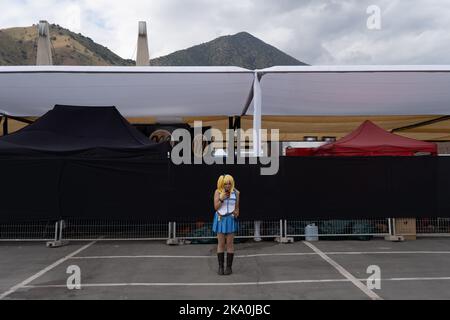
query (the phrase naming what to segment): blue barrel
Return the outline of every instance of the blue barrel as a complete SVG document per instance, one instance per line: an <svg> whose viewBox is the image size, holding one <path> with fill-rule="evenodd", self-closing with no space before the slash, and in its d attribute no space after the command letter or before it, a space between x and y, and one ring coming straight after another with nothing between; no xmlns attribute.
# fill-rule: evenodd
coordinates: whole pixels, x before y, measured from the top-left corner
<svg viewBox="0 0 450 320"><path fill-rule="evenodd" d="M311 224L305 227L305 240L310 242L319 241L318 227L314 224Z"/></svg>

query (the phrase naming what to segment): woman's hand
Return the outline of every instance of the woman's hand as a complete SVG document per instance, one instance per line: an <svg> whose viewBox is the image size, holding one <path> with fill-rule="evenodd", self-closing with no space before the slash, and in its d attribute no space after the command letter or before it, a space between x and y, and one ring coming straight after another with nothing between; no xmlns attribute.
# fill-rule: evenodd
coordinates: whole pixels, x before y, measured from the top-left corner
<svg viewBox="0 0 450 320"><path fill-rule="evenodd" d="M222 206L224 201L226 198L226 193L221 193L217 190L215 193L214 200L214 207L216 211Z"/></svg>
<svg viewBox="0 0 450 320"><path fill-rule="evenodd" d="M240 213L239 214L239 210L237 209L235 210L234 210L233 214L235 218L238 218Z"/></svg>
<svg viewBox="0 0 450 320"><path fill-rule="evenodd" d="M219 200L224 201L224 200L229 198L230 196L230 194L226 192L224 192L220 194L219 199Z"/></svg>

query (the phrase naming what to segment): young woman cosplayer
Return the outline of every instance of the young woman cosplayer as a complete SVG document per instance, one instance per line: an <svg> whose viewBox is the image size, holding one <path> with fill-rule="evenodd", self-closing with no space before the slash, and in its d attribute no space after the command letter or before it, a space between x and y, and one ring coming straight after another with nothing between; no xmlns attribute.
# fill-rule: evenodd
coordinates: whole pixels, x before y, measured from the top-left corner
<svg viewBox="0 0 450 320"><path fill-rule="evenodd" d="M234 254L234 235L237 231L238 227L239 207L240 193L235 187L235 183L233 177L229 175L223 175L218 179L217 186L214 196L214 207L216 211L213 226L213 231L217 233L218 243L217 253L218 257L219 269L218 271L219 275L228 275L232 274L232 266ZM227 252L227 265L224 271L225 247Z"/></svg>

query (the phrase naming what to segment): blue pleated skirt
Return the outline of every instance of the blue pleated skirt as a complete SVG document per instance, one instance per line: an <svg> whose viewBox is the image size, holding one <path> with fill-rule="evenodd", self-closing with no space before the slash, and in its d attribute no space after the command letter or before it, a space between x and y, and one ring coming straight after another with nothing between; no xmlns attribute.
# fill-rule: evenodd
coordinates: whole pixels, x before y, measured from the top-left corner
<svg viewBox="0 0 450 320"><path fill-rule="evenodd" d="M228 234L236 233L238 230L238 220L232 215L230 215L225 217L221 217L220 222L219 219L219 215L220 214L216 213L215 214L213 225L213 232L215 233Z"/></svg>

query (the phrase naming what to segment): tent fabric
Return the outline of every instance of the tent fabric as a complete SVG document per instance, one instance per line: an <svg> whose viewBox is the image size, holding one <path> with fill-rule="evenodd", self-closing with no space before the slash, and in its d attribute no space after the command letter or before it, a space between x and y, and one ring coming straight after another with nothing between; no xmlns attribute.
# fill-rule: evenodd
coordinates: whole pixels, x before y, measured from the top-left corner
<svg viewBox="0 0 450 320"><path fill-rule="evenodd" d="M287 148L286 151L286 156L291 157L297 157L312 156L315 154L316 150L316 148Z"/></svg>
<svg viewBox="0 0 450 320"><path fill-rule="evenodd" d="M261 79L262 115L302 116L395 115L450 115L450 65L436 66L296 66L274 67L256 71L233 67L110 67L38 66L22 66L0 67L0 113L18 117L41 116L55 104L78 105L115 105L124 117L165 117L230 116L242 115L252 97L252 87L256 73ZM250 104L247 115L252 114L252 104Z"/></svg>
<svg viewBox="0 0 450 320"><path fill-rule="evenodd" d="M262 115L283 116L346 116L417 115L450 115L450 66L446 65L432 66L421 65L415 66L378 66L279 66L257 71L261 78L262 104ZM250 107L249 114L254 111Z"/></svg>
<svg viewBox="0 0 450 320"><path fill-rule="evenodd" d="M0 157L8 156L57 155L83 155L87 157L104 156L108 157L120 155L124 156L136 154L163 154L164 146L151 141L130 124L122 116L115 107L96 107L62 106L57 105L34 123L12 134L0 138Z"/></svg>
<svg viewBox="0 0 450 320"><path fill-rule="evenodd" d="M335 142L327 144L318 148L313 154L317 156L413 156L419 153L437 155L437 145L434 143L425 142L408 138L393 134L379 127L372 122L367 120L353 132Z"/></svg>
<svg viewBox="0 0 450 320"><path fill-rule="evenodd" d="M271 129L278 129L280 141L286 142L290 141L294 142L303 141L305 137L312 136L316 136L320 140L326 137L333 137L340 139L358 127L364 120L371 120L384 129L389 131L407 126L414 125L439 118L438 116L354 116L340 116L336 117L318 116L262 116L262 128L266 129L270 132ZM401 131L401 135L414 139L426 141L448 141L450 138L450 119ZM200 119L190 118L186 118L183 120L193 126L195 120L202 120L204 126L209 126L221 130L224 134L229 125L228 118L205 118ZM253 125L253 118L250 116L241 117L241 125L243 130L251 129Z"/></svg>
<svg viewBox="0 0 450 320"><path fill-rule="evenodd" d="M213 196L218 177L224 173L232 174L241 193L241 221L265 220L276 221L283 219L347 219L412 217L450 217L450 205L448 198L450 190L450 157L281 157L279 174L272 176L261 176L259 165L174 165L169 159L148 161L123 159L110 160L36 159L0 159L2 171L0 221L21 221L73 219L84 219L152 221L212 221L214 213Z"/></svg>
<svg viewBox="0 0 450 320"><path fill-rule="evenodd" d="M106 106L114 105L124 117L154 117L217 116L240 115L250 94L255 72L237 67L109 67L41 66L27 66L15 67L0 67L0 112L7 115L23 117L32 116L41 116L56 104L71 105Z"/></svg>

